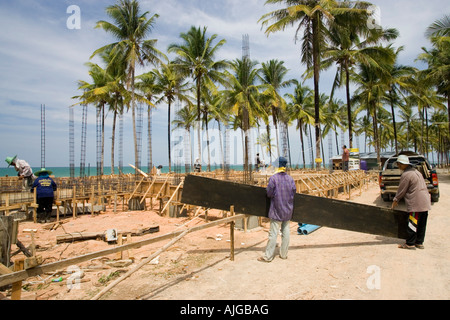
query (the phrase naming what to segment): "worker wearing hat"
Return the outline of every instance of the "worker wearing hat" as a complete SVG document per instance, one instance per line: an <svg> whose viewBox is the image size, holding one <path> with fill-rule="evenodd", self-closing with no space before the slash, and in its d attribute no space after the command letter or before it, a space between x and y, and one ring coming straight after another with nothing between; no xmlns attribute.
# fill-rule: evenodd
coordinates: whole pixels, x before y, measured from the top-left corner
<svg viewBox="0 0 450 320"><path fill-rule="evenodd" d="M393 200L392 209L396 208L400 200L404 198L409 214L410 214L408 222L408 238L405 244L400 245L399 248L406 249L424 249L424 244L428 215L428 211L431 210L431 198L427 186L421 173L414 168L406 155L400 155L397 160L396 164L402 172L399 187L396 195Z"/></svg>
<svg viewBox="0 0 450 320"><path fill-rule="evenodd" d="M19 179L24 179L25 181L25 187L29 189L32 185L35 178L35 177L31 168L29 164L24 160L18 159L16 154L16 156L12 157L7 157L4 162L7 162L9 166L14 166L15 169L18 173Z"/></svg>
<svg viewBox="0 0 450 320"><path fill-rule="evenodd" d="M38 204L37 212L39 216L38 218L43 222L49 221L51 216L54 198L54 191L56 191L57 187L56 183L54 181L50 176L52 172L44 168L39 171L35 173L38 177L34 182L31 191L33 192L36 187L36 200Z"/></svg>
<svg viewBox="0 0 450 320"><path fill-rule="evenodd" d="M288 161L283 157L278 158L278 169L274 175L269 180L267 188L267 195L271 200L269 212L270 224L269 237L264 256L258 258L258 261L265 262L271 262L275 257L275 252L277 241L277 237L281 228L282 240L280 251L280 258L287 259L288 250L290 239L290 220L292 219L294 207L294 199L296 192L296 186L293 178L286 173L286 169Z"/></svg>

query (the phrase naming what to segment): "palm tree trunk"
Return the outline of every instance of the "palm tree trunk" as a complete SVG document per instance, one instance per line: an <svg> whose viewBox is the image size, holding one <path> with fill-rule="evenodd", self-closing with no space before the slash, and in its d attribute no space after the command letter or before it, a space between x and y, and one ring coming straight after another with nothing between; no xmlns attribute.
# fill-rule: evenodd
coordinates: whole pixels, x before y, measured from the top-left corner
<svg viewBox="0 0 450 320"><path fill-rule="evenodd" d="M300 137L302 151L303 169L306 169L306 163L305 158L304 145L303 128L303 124L301 120L298 120L298 125Z"/></svg>
<svg viewBox="0 0 450 320"><path fill-rule="evenodd" d="M396 154L398 154L398 142L396 124L395 111L394 107L393 98L393 92L391 89L389 93L391 100L391 109L393 124L394 135L395 147Z"/></svg>
<svg viewBox="0 0 450 320"><path fill-rule="evenodd" d="M377 155L377 162L379 166L379 169L381 169L381 163L380 144L378 130L378 121L377 116L376 103L373 103L374 112L373 121L374 139L375 143L375 147Z"/></svg>
<svg viewBox="0 0 450 320"><path fill-rule="evenodd" d="M225 166L224 151L223 149L222 136L221 124L219 120L217 120L218 124L219 134L219 139L221 156L222 164L222 168L224 171Z"/></svg>
<svg viewBox="0 0 450 320"><path fill-rule="evenodd" d="M270 164L272 161L272 154L271 141L271 137L270 132L271 132L270 128L270 124L267 124L266 127L266 129L268 137L268 143L269 159Z"/></svg>
<svg viewBox="0 0 450 320"><path fill-rule="evenodd" d="M206 111L204 114L205 128L206 132L207 148L208 158L207 167L207 171L209 172L211 171L210 158L210 143L209 139L208 122L208 115Z"/></svg>
<svg viewBox="0 0 450 320"><path fill-rule="evenodd" d="M148 164L148 173L150 173L153 167L152 150L152 112L150 104L148 107L148 157L149 155Z"/></svg>
<svg viewBox="0 0 450 320"><path fill-rule="evenodd" d="M133 133L134 145L135 161L135 167L139 169L139 153L137 141L136 123L135 102L135 67L133 62L130 68L131 78L131 107L132 111ZM137 176L137 169L135 172Z"/></svg>
<svg viewBox="0 0 450 320"><path fill-rule="evenodd" d="M347 108L348 119L349 133L349 145L350 149L353 148L353 135L352 114L351 104L350 91L350 74L348 65L348 61L347 60L345 64L346 78L346 88Z"/></svg>
<svg viewBox="0 0 450 320"><path fill-rule="evenodd" d="M112 133L111 152L111 175L114 175L115 173L115 150L115 134L116 128L117 110L115 107L114 111L113 122ZM117 101L115 104L116 104L117 107Z"/></svg>
<svg viewBox="0 0 450 320"><path fill-rule="evenodd" d="M102 105L102 109L101 122L102 120L101 127L102 133L101 140L102 138L101 145L101 174L103 177L104 173L104 149L105 143L104 139L105 133L105 104Z"/></svg>
<svg viewBox="0 0 450 320"><path fill-rule="evenodd" d="M429 136L428 119L428 114L427 109L428 111L428 106L426 106L424 111L425 113L425 122L426 137L425 152L427 158L428 158L429 144Z"/></svg>
<svg viewBox="0 0 450 320"><path fill-rule="evenodd" d="M314 90L315 120L316 154L319 158L321 153L320 138L320 93L319 89L320 69L320 45L319 41L320 23L320 19L321 18L317 17L313 19L312 27L313 31L313 49L312 47L313 55L314 81ZM317 169L321 169L321 164L317 162Z"/></svg>
<svg viewBox="0 0 450 320"><path fill-rule="evenodd" d="M276 114L277 111L276 110L273 106L272 108L272 112L273 122L275 128L276 138L277 152L278 156L281 156L279 144L278 124L278 122Z"/></svg>
<svg viewBox="0 0 450 320"><path fill-rule="evenodd" d="M171 116L171 101L169 97L168 102L168 151L169 169L169 173L171 173L171 126L170 122Z"/></svg>
<svg viewBox="0 0 450 320"><path fill-rule="evenodd" d="M197 111L198 115L197 116L198 128L197 132L198 144L198 157L202 162L201 151L201 104L201 80L200 75L197 79Z"/></svg>
<svg viewBox="0 0 450 320"><path fill-rule="evenodd" d="M447 92L448 106L447 111L448 109L448 114L449 130L449 138L450 136L450 92Z"/></svg>

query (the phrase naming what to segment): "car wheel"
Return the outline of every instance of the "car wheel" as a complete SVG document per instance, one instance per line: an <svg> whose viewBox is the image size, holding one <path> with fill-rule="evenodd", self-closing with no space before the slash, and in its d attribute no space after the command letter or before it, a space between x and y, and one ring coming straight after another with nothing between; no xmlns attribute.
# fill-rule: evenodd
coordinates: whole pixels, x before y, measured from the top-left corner
<svg viewBox="0 0 450 320"><path fill-rule="evenodd" d="M431 201L434 202L439 202L440 194L441 193L434 193L432 194L431 195Z"/></svg>

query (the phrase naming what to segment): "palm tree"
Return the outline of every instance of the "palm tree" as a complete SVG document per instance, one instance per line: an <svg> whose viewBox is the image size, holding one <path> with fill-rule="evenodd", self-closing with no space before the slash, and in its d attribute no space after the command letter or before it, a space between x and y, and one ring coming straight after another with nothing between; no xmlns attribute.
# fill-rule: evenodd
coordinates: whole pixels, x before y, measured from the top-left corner
<svg viewBox="0 0 450 320"><path fill-rule="evenodd" d="M186 163L185 166L185 171L186 173L190 171L190 168L193 163L192 154L191 131L189 130L193 127L196 120L197 116L192 104L189 103L185 106L176 112L176 118L171 122L174 126L174 130L180 128L185 130L189 138L189 142L190 164Z"/></svg>
<svg viewBox="0 0 450 320"><path fill-rule="evenodd" d="M305 153L303 132L307 124L314 122L314 114L309 114L306 108L307 100L311 100L312 94L312 90L308 87L303 85L295 79L294 83L296 86L293 94L286 94L285 96L288 100L288 114L292 120L297 120L297 130L299 130L302 152L303 164L303 168L306 169Z"/></svg>
<svg viewBox="0 0 450 320"><path fill-rule="evenodd" d="M428 109L445 110L444 100L442 96L439 96L434 88L431 83L427 82L425 73L416 73L410 82L414 83L410 88L411 97L410 99L418 109L422 124L421 144L421 148L420 148L423 153L428 154L428 138L429 140L428 131Z"/></svg>
<svg viewBox="0 0 450 320"><path fill-rule="evenodd" d="M158 104L162 102L166 102L168 106L168 150L169 168L169 172L171 172L171 105L176 99L180 101L188 101L188 97L184 94L191 88L188 88L188 82L185 82L184 76L178 72L174 64L168 63L170 64L162 64L161 69L159 70L155 70L156 84L157 90L163 95L155 102Z"/></svg>
<svg viewBox="0 0 450 320"><path fill-rule="evenodd" d="M267 87L263 94L267 96L270 104L270 108L272 116L273 123L275 128L276 136L277 150L279 155L281 154L280 152L278 130L278 122L280 114L286 107L285 102L282 96L280 96L279 91L280 89L288 87L292 82L292 80L284 80L289 70L284 66L284 61L279 61L274 59L262 64L260 71L260 77L263 84Z"/></svg>
<svg viewBox="0 0 450 320"><path fill-rule="evenodd" d="M450 15L446 14L443 18L439 19L429 26L426 32L426 36L431 39L431 38L442 37L450 37Z"/></svg>
<svg viewBox="0 0 450 320"><path fill-rule="evenodd" d="M381 41L389 41L397 38L399 34L396 29L389 29L385 30L367 27L368 15L367 9L370 4L363 2L357 2L352 5L355 10L344 13L335 17L327 31L328 37L327 47L324 50L324 56L323 65L326 67L330 66L334 61L338 66L336 78L341 80L341 84L345 83L347 104L347 116L349 136L349 146L353 149L353 127L350 86L351 74L355 65L360 64L364 64L376 68L383 69L383 65L392 61L392 56L391 49L376 45ZM349 3L343 3L342 6L347 6L351 8Z"/></svg>
<svg viewBox="0 0 450 320"><path fill-rule="evenodd" d="M109 111L113 112L113 121L111 143L111 174L115 174L115 136L117 119L117 115L123 114L124 106L130 99L130 95L125 86L125 69L123 64L117 62L113 63L110 62L111 58L110 53L106 52L101 55L107 67L106 71L107 82L104 88L99 88L95 89L101 94L104 93L109 95Z"/></svg>
<svg viewBox="0 0 450 320"><path fill-rule="evenodd" d="M220 71L227 67L226 61L222 60L214 61L218 50L227 42L223 39L214 44L218 34L214 34L208 39L206 33L208 28L204 27L203 29L192 26L190 30L186 33L181 33L180 36L183 41L183 44L171 44L168 48L168 52L177 54L177 58L173 62L176 67L186 76L191 76L195 82L196 86L197 110L197 119L199 124L198 131L198 158L201 158L201 139L200 135L201 125L201 88L205 82L209 82L222 81L222 77Z"/></svg>
<svg viewBox="0 0 450 320"><path fill-rule="evenodd" d="M111 52L113 62L119 60L127 66L127 85L132 94L131 98L135 159L135 167L139 168L139 158L136 129L135 100L135 75L137 64L142 66L147 63L158 64L160 56L164 55L155 48L157 40L145 40L153 28L156 20L159 16L155 14L149 18L149 12L141 12L138 0L118 0L117 4L106 7L106 13L114 22L100 21L97 22L96 28L100 28L114 36L118 41L107 45L95 51L91 58L100 53L107 51Z"/></svg>
<svg viewBox="0 0 450 320"><path fill-rule="evenodd" d="M265 33L268 35L279 31L283 31L290 26L297 26L295 37L297 41L300 30L304 30L302 41L302 61L309 68L313 68L314 80L314 96L316 147L316 154L320 157L320 93L319 86L321 51L324 41L325 22L333 20L338 15L353 11L356 9L342 7L339 2L335 0L267 0L264 4L286 4L286 8L276 10L262 16L259 21L262 22L263 27L267 26Z"/></svg>
<svg viewBox="0 0 450 320"><path fill-rule="evenodd" d="M203 100L201 111L203 115L203 124L205 128L206 132L207 152L208 156L207 165L207 171L210 172L211 170L210 144L209 131L209 122L212 120L217 120L220 127L220 120L219 122L221 105L223 102L223 95L219 92L217 87L212 82L202 87L202 102Z"/></svg>
<svg viewBox="0 0 450 320"><path fill-rule="evenodd" d="M259 69L255 67L259 64L246 57L241 60L241 59L234 60L231 65L234 75L227 71L224 72L228 80L227 88L224 93L225 94L224 101L226 108L241 119L242 130L243 130L245 136L244 141L244 172L252 174L249 165L249 138L248 133L251 123L255 121L256 117L260 114L265 112L258 101L259 91L261 86L257 84Z"/></svg>
<svg viewBox="0 0 450 320"><path fill-rule="evenodd" d="M268 133L262 133L257 139L257 145L260 145L263 150L264 150L266 154L269 154L269 157L272 153L272 149L277 146L273 145L275 144L272 144L272 140L269 136ZM269 163L273 162L272 161L272 160L273 159L269 158ZM264 155L263 157L263 162L264 160Z"/></svg>
<svg viewBox="0 0 450 320"><path fill-rule="evenodd" d="M401 106L403 100L401 96L402 92L405 92L410 87L409 84L411 76L416 70L415 68L403 65L399 65L396 63L388 67L389 76L385 80L386 90L386 94L383 100L389 103L391 107L392 124L393 130L394 139L394 143L396 154L399 154L398 141L397 128L395 108L397 106ZM396 53L396 57L403 48L399 48Z"/></svg>
<svg viewBox="0 0 450 320"><path fill-rule="evenodd" d="M434 49L428 50L422 47L423 53L417 58L429 64L427 69L423 71L426 75L426 80L437 87L438 93L446 97L447 99L447 106L449 126L448 130L450 135L450 56L450 15L446 15L441 19L436 21L431 25L429 27L426 32L426 36L431 40Z"/></svg>
<svg viewBox="0 0 450 320"><path fill-rule="evenodd" d="M97 109L97 120L101 120L99 124L97 121L97 125L101 125L100 132L97 132L102 136L97 136L97 145L97 151L101 151L97 155L97 164L97 171L98 175L103 175L104 153L104 121L105 115L104 108L109 100L108 92L104 89L108 83L107 71L99 66L98 64L90 63L85 64L89 67L89 74L92 80L92 84L85 81L79 81L79 90L83 90L83 94L72 98L80 100L79 104L87 104L85 105L93 104Z"/></svg>
<svg viewBox="0 0 450 320"><path fill-rule="evenodd" d="M139 81L136 85L137 88L150 103L157 95L161 93L160 89L157 85L156 80L156 76L155 72L151 71L136 77ZM148 144L148 172L150 173L153 167L152 137L152 110L156 106L152 103L148 104L147 112Z"/></svg>
<svg viewBox="0 0 450 320"><path fill-rule="evenodd" d="M353 98L355 102L360 104L358 111L363 109L367 110L367 116L372 117L373 133L373 141L377 155L377 161L380 167L381 163L380 151L381 147L380 142L378 112L381 107L381 98L383 97L385 88L382 79L383 73L377 68L372 68L366 65L359 65L359 73L354 75L356 81L359 85Z"/></svg>

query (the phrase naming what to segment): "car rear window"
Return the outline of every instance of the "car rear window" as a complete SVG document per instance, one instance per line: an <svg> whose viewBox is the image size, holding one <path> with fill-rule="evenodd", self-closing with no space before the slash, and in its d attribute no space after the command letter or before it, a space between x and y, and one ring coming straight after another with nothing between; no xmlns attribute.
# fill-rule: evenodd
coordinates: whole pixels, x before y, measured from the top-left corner
<svg viewBox="0 0 450 320"><path fill-rule="evenodd" d="M414 157L409 157L409 160L411 164L415 167L422 164L424 161L426 164L428 169L430 169L430 168L425 158L421 157L413 156ZM398 167L396 163L397 159L398 158L392 158L388 160L386 167L386 169L398 169Z"/></svg>

